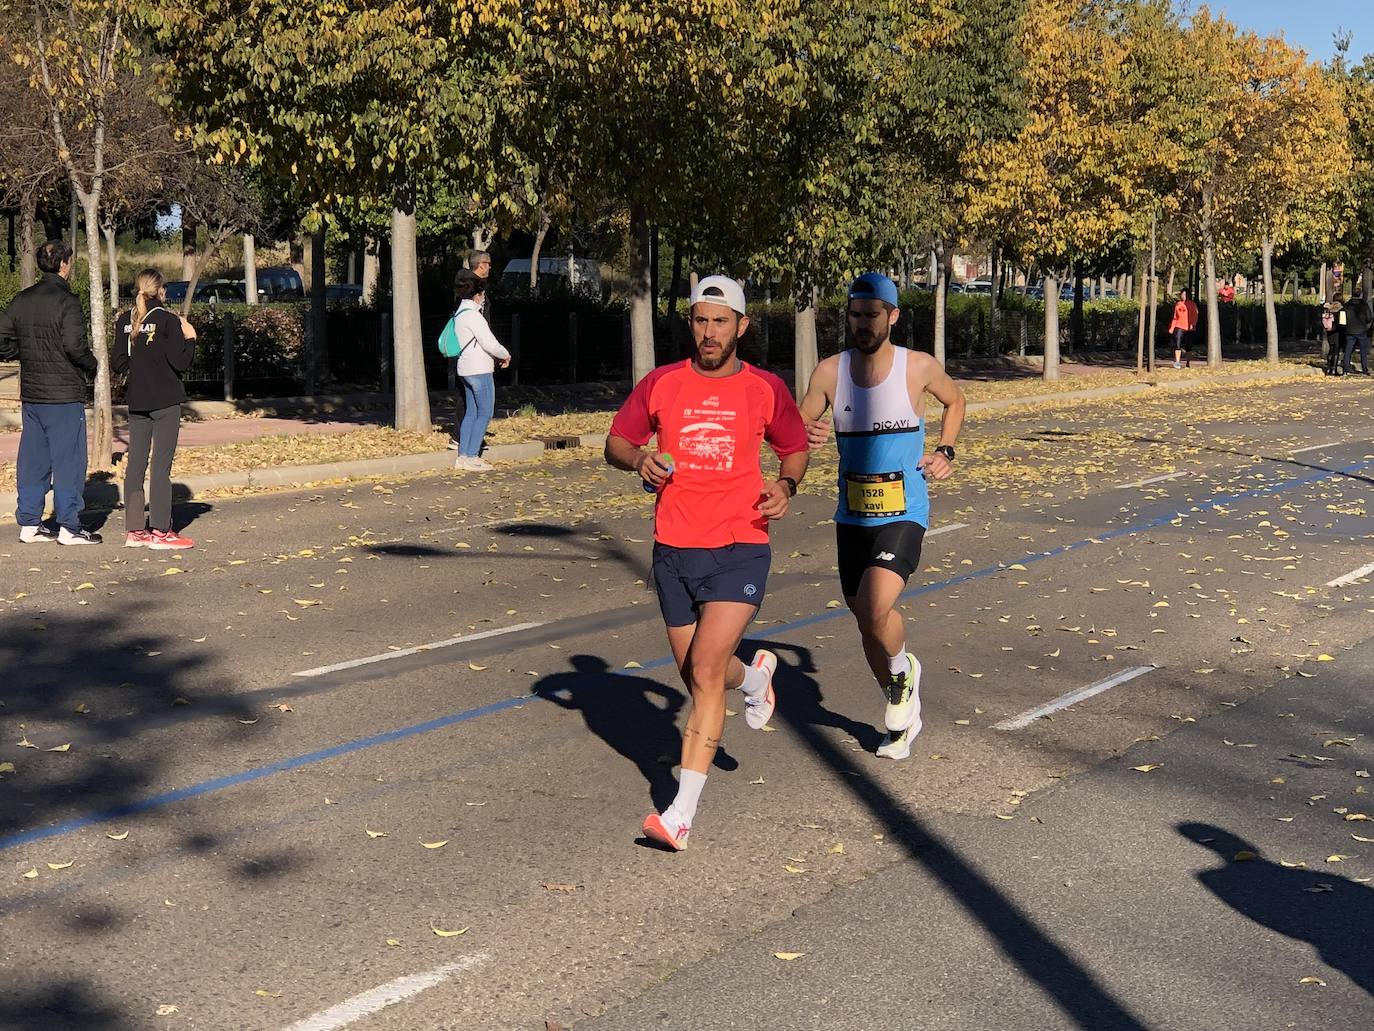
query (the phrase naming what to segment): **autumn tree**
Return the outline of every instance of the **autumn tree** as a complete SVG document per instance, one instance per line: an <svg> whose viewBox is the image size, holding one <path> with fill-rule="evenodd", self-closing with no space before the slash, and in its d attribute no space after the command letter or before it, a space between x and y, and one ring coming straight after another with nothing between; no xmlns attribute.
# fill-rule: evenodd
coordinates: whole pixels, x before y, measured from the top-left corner
<svg viewBox="0 0 1374 1031"><path fill-rule="evenodd" d="M121 82L120 71L129 67L136 55L127 36L126 12L122 4L105 0L33 0L25 6L32 16L26 31L12 39L11 57L29 73L30 86L40 93L57 159L81 205L85 220L91 342L98 364L94 390L94 420L91 461L96 469L108 469L112 466L113 430L105 296L101 281L101 237L99 231L102 197L110 167L109 115Z"/></svg>
<svg viewBox="0 0 1374 1031"><path fill-rule="evenodd" d="M1278 38L1244 37L1237 42L1244 64L1235 70L1237 87L1234 114L1242 124L1237 127L1234 179L1220 203L1220 215L1242 239L1260 250L1265 299L1268 361L1276 365L1279 359L1279 341L1274 299L1273 258L1276 245L1283 248L1329 237L1335 225L1334 191L1347 180L1351 170L1350 139L1340 88L1323 69Z"/></svg>
<svg viewBox="0 0 1374 1031"><path fill-rule="evenodd" d="M1122 10L1131 0L1044 0L1030 6L1023 23L1027 118L1015 138L978 147L972 159L970 216L977 225L1005 227L1006 238L1020 253L1033 256L1044 270L1045 320L1043 378L1054 381L1059 375L1059 277L1075 260L1104 251L1127 230L1142 185L1123 90L1129 67L1130 41L1122 29Z"/></svg>
<svg viewBox="0 0 1374 1031"><path fill-rule="evenodd" d="M148 7L145 13L162 59L161 72L175 106L191 124L197 145L295 183L298 195L329 207L337 196L359 194L390 203L397 427L427 432L430 420L420 325L416 239L416 206L428 183L440 177L467 183L483 182L492 170L489 142L494 109L487 87L497 90L536 10L513 0L493 0L476 6L456 1L423 4L415 0L367 0L354 4L269 2L245 6L231 0L181 0Z"/></svg>

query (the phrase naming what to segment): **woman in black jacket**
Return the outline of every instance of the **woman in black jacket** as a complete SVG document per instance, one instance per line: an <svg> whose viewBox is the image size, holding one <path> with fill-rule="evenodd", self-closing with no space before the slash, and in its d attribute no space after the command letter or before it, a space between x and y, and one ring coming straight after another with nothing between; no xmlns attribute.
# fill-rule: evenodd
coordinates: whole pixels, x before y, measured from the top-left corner
<svg viewBox="0 0 1374 1031"><path fill-rule="evenodd" d="M134 309L118 316L110 362L115 372L127 372L128 442L124 488L126 547L148 547L155 550L181 550L193 547L195 542L174 532L171 525L171 468L179 434L180 406L187 396L180 375L192 366L197 332L188 320L163 308L165 300L164 278L156 269L146 268L137 275ZM150 507L145 518L144 480L151 452Z"/></svg>

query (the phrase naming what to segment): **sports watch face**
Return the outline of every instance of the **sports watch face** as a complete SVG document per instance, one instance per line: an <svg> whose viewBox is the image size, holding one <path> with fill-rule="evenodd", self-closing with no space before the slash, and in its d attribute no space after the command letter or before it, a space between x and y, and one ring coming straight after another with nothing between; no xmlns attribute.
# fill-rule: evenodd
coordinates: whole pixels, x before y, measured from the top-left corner
<svg viewBox="0 0 1374 1031"><path fill-rule="evenodd" d="M952 446L948 445L936 446L934 450L945 457L950 462L954 461L956 452Z"/></svg>

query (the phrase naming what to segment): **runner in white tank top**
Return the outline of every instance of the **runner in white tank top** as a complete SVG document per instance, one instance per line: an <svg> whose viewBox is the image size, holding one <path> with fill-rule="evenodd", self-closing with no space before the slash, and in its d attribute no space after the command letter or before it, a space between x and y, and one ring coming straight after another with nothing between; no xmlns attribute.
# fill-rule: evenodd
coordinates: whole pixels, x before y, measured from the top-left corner
<svg viewBox="0 0 1374 1031"><path fill-rule="evenodd" d="M847 315L848 349L818 364L799 408L807 422L813 451L826 443L831 427L820 418L830 407L839 454L839 495L835 518L841 590L857 622L866 659L885 696L887 737L878 749L878 755L904 760L921 728L919 685L922 665L906 649L904 621L896 603L919 562L921 546L929 518L928 480L949 477L966 404L962 392L933 357L893 345L890 334L900 315L896 286L884 275L868 272L850 285ZM939 444L930 454L925 454L925 393L933 394L944 405Z"/></svg>

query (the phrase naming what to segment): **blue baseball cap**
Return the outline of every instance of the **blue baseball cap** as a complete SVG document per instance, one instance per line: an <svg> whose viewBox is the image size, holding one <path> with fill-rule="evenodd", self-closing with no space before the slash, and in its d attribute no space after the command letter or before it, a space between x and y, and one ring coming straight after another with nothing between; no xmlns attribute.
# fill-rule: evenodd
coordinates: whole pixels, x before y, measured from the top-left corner
<svg viewBox="0 0 1374 1031"><path fill-rule="evenodd" d="M894 307L899 307L899 299L897 287L891 279L879 272L869 272L861 275L851 283L848 293L848 299L876 300L887 303Z"/></svg>

